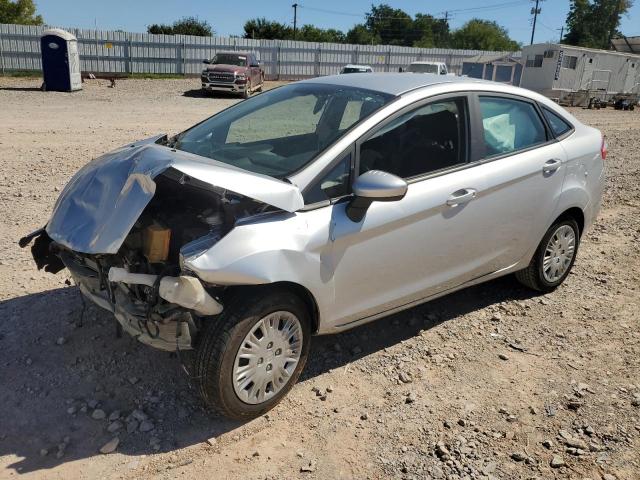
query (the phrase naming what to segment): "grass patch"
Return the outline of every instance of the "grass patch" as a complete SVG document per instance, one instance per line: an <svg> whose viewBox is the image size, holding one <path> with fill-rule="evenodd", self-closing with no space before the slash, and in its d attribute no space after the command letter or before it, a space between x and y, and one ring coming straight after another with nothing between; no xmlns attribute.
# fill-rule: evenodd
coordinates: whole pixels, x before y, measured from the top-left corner
<svg viewBox="0 0 640 480"><path fill-rule="evenodd" d="M98 79L110 78L123 79L175 79L194 78L199 75L190 75L186 76L179 74L146 73L112 73L93 72ZM0 77L37 78L42 78L42 72L39 70L5 70L5 73L0 73ZM83 78L86 78L90 72L82 72Z"/></svg>
<svg viewBox="0 0 640 480"><path fill-rule="evenodd" d="M179 74L168 74L146 73L129 73L131 74L126 74L121 78L142 79L184 79L186 76ZM105 75L104 73L100 75Z"/></svg>
<svg viewBox="0 0 640 480"><path fill-rule="evenodd" d="M0 76L9 77L14 77L35 78L41 78L43 73L39 70L5 70L5 72L0 74Z"/></svg>

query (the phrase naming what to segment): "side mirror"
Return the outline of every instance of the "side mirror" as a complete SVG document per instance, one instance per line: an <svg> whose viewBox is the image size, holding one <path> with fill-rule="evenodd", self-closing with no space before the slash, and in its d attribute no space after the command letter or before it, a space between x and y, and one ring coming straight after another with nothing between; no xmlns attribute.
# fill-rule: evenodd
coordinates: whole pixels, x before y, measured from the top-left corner
<svg viewBox="0 0 640 480"><path fill-rule="evenodd" d="M204 59L202 63L205 64L209 64L212 62L208 59Z"/></svg>
<svg viewBox="0 0 640 480"><path fill-rule="evenodd" d="M260 67L260 64L258 63L253 63L255 64L251 64L250 67Z"/></svg>
<svg viewBox="0 0 640 480"><path fill-rule="evenodd" d="M360 222L363 218L372 202L377 201L396 201L402 199L406 194L408 187L406 181L395 175L386 172L375 170L371 170L357 177L353 185L354 197L346 208L346 214L353 222Z"/></svg>

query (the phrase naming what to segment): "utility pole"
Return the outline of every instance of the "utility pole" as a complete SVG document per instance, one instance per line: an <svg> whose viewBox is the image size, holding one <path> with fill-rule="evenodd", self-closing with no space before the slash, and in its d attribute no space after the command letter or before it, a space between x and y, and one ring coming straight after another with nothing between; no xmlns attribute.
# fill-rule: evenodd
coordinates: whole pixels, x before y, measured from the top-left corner
<svg viewBox="0 0 640 480"><path fill-rule="evenodd" d="M556 30L560 30L560 38L559 43L562 43L564 29L564 25L559 29Z"/></svg>
<svg viewBox="0 0 640 480"><path fill-rule="evenodd" d="M539 8L539 4L541 0L535 0L535 7L531 9L531 14L534 14L533 21L532 31L530 44L533 44L535 32L537 17L537 15L541 13L541 8Z"/></svg>
<svg viewBox="0 0 640 480"><path fill-rule="evenodd" d="M297 27L297 12L298 4L296 3L295 2L292 6L294 10L294 15L293 30L293 34L294 40L296 39Z"/></svg>

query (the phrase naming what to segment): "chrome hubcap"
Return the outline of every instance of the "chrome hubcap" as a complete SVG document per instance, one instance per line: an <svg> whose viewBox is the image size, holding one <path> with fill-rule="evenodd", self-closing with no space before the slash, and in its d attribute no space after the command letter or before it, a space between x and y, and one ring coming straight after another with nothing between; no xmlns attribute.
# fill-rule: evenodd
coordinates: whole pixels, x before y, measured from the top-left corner
<svg viewBox="0 0 640 480"><path fill-rule="evenodd" d="M279 392L289 381L299 361L302 347L302 329L298 318L290 312L284 311L276 311L262 318L254 325L243 341L238 351L234 362L233 381L234 391L243 402L251 404L257 404L267 401Z"/></svg>
<svg viewBox="0 0 640 480"><path fill-rule="evenodd" d="M563 225L556 230L549 240L545 251L543 263L543 274L546 281L553 283L559 280L567 271L573 259L575 252L576 235L573 229L567 225Z"/></svg>

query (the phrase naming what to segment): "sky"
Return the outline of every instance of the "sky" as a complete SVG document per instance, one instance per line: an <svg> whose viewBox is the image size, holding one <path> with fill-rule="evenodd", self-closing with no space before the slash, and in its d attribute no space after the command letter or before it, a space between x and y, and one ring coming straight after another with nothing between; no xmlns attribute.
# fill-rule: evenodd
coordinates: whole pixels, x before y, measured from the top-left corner
<svg viewBox="0 0 640 480"><path fill-rule="evenodd" d="M170 23L184 16L196 16L212 24L217 36L242 35L244 22L250 18L261 17L293 25L293 0L134 0L35 0L39 13L43 15L46 24L54 26L113 30L117 29L134 32L145 32L147 25L155 23ZM444 17L446 11L454 30L473 17L496 21L508 30L510 36L517 41L528 44L531 36L531 9L536 0L401 0L385 0L381 2L372 0L298 0L298 25L309 23L322 28L335 28L345 31L364 20L364 13L370 10L371 4L387 3L393 7L402 9L412 16L418 13L430 14L437 17ZM569 8L569 0L541 0L540 7L542 11L538 18L534 43L558 40ZM634 5L622 22L620 30L628 36L640 36L640 0L636 0Z"/></svg>

